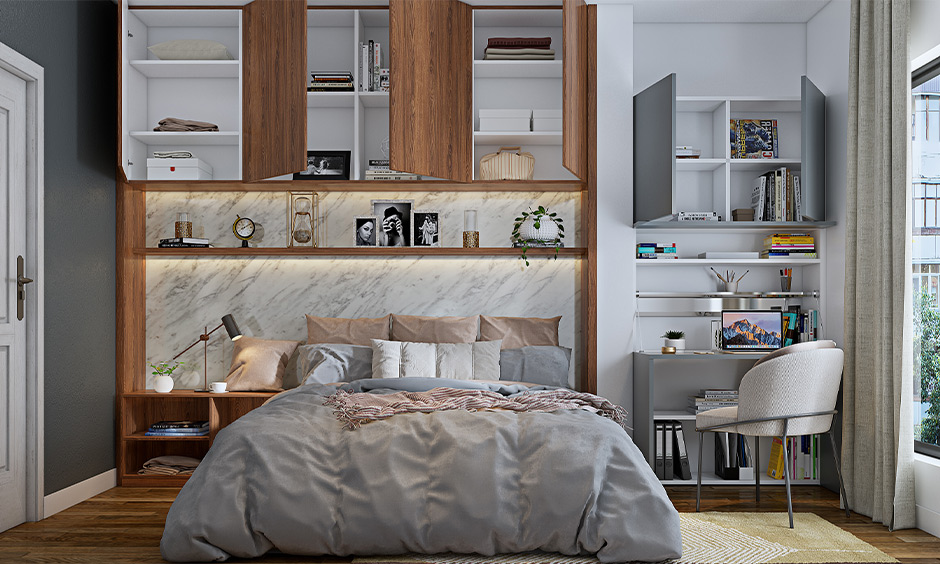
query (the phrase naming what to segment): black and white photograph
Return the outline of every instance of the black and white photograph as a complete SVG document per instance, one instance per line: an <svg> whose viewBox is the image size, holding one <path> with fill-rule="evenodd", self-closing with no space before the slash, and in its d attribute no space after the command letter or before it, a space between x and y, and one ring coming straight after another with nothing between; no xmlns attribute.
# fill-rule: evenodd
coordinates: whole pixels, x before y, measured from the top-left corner
<svg viewBox="0 0 940 564"><path fill-rule="evenodd" d="M355 247L372 247L376 246L377 229L376 231L377 220L376 216L358 216L354 218L356 231L355 236Z"/></svg>
<svg viewBox="0 0 940 564"><path fill-rule="evenodd" d="M377 246L394 247L408 247L412 245L412 221L413 200L372 200L373 213L377 219L376 234Z"/></svg>
<svg viewBox="0 0 940 564"><path fill-rule="evenodd" d="M293 180L348 180L350 176L350 151L307 151L307 167L305 171L293 174Z"/></svg>
<svg viewBox="0 0 940 564"><path fill-rule="evenodd" d="M412 218L412 224L414 227L413 246L418 247L441 247L440 216L440 211L424 210L414 210Z"/></svg>

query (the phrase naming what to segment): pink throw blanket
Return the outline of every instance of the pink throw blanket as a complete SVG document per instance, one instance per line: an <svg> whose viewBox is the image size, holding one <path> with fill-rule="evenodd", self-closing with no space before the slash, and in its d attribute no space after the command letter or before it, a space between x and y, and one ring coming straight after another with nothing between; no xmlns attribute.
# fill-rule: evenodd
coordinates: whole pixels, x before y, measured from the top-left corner
<svg viewBox="0 0 940 564"><path fill-rule="evenodd" d="M343 422L348 429L355 429L365 423L381 420L403 413L425 413L461 409L472 411L497 409L521 412L549 412L559 410L582 409L594 412L624 426L626 419L626 410L601 397L592 394L563 389L547 391L528 392L512 397L507 397L493 391L444 388L435 388L426 392L398 392L385 395L340 391L328 397L324 404L335 408L334 413L339 421Z"/></svg>

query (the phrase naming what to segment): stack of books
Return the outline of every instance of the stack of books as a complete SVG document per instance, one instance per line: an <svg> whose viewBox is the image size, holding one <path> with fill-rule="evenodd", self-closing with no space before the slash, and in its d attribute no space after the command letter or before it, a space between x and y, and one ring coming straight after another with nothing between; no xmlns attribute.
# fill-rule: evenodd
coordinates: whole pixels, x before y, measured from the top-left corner
<svg viewBox="0 0 940 564"><path fill-rule="evenodd" d="M311 71L311 81L308 87L308 92L350 92L354 91L353 77L351 73L343 71Z"/></svg>
<svg viewBox="0 0 940 564"><path fill-rule="evenodd" d="M370 159L365 175L365 180L379 180L383 181L398 180L420 180L420 176L412 173L395 171L390 169L388 160L378 160Z"/></svg>
<svg viewBox="0 0 940 564"><path fill-rule="evenodd" d="M803 216L800 177L785 167L766 173L756 179L752 193L751 206L754 211L754 221L803 221L812 219Z"/></svg>
<svg viewBox="0 0 940 564"><path fill-rule="evenodd" d="M657 260L674 259L678 259L676 243L637 243L637 259L642 259L647 260L652 259Z"/></svg>
<svg viewBox="0 0 940 564"><path fill-rule="evenodd" d="M203 421L181 420L165 420L153 423L145 433L145 436L187 437L198 436L204 436L209 434L209 422L205 420Z"/></svg>
<svg viewBox="0 0 940 564"><path fill-rule="evenodd" d="M368 42L359 44L358 76L359 82L359 91L384 92L388 92L389 78L389 69L382 66L382 48L380 43L370 39Z"/></svg>
<svg viewBox="0 0 940 564"><path fill-rule="evenodd" d="M763 242L764 247L761 253L761 258L817 259L814 237L807 233L776 233L766 237Z"/></svg>
<svg viewBox="0 0 940 564"><path fill-rule="evenodd" d="M702 150L689 146L676 146L676 150L675 155L677 159L697 159L701 157Z"/></svg>
<svg viewBox="0 0 940 564"><path fill-rule="evenodd" d="M709 211L680 211L673 215L677 221L720 221L721 217L717 212Z"/></svg>
<svg viewBox="0 0 940 564"><path fill-rule="evenodd" d="M170 238L161 239L158 245L159 248L206 248L211 246L208 239L203 238L181 237L176 237Z"/></svg>
<svg viewBox="0 0 940 564"><path fill-rule="evenodd" d="M697 396L689 396L689 405L687 409L688 413L697 414L713 409L725 407L736 407L738 404L738 390L726 389L702 389Z"/></svg>
<svg viewBox="0 0 940 564"><path fill-rule="evenodd" d="M551 47L551 37L490 37L487 41L487 46L484 52L484 60L554 60L555 52Z"/></svg>
<svg viewBox="0 0 940 564"><path fill-rule="evenodd" d="M772 119L730 119L731 158L778 158L777 121Z"/></svg>

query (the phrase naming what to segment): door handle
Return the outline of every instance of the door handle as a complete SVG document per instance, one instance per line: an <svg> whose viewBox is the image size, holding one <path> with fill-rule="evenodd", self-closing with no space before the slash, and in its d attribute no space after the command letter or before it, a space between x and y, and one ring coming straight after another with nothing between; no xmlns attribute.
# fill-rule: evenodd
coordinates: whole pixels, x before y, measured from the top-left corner
<svg viewBox="0 0 940 564"><path fill-rule="evenodd" d="M25 285L34 282L34 280L25 276L25 262L23 256L17 256L17 320L23 320L25 313Z"/></svg>

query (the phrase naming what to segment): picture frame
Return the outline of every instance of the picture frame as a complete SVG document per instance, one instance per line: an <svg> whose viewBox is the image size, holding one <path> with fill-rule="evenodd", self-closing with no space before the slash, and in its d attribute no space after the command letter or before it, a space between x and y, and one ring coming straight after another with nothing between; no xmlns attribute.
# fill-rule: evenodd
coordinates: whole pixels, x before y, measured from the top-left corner
<svg viewBox="0 0 940 564"><path fill-rule="evenodd" d="M376 218L376 240L377 246L394 247L412 247L412 222L413 200L371 200L373 214Z"/></svg>
<svg viewBox="0 0 940 564"><path fill-rule="evenodd" d="M350 169L351 151L312 150L307 152L307 170L299 172L293 174L293 180L350 180Z"/></svg>
<svg viewBox="0 0 940 564"><path fill-rule="evenodd" d="M378 224L377 217L372 215L367 216L356 216L354 219L355 232L354 233L354 246L359 247L373 247L377 246L377 238L378 234L376 228ZM371 223L371 231L367 233L361 231Z"/></svg>
<svg viewBox="0 0 940 564"><path fill-rule="evenodd" d="M441 211L437 210L414 210L412 214L413 247L441 247Z"/></svg>

